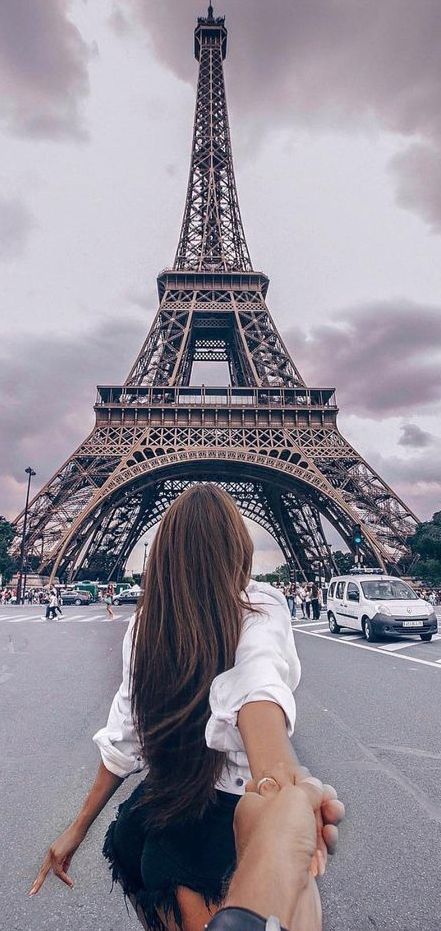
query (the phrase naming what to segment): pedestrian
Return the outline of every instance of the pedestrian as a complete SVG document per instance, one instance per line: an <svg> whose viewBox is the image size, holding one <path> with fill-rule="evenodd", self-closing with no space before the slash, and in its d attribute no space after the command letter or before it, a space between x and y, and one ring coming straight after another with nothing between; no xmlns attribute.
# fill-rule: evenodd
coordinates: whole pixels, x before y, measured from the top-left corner
<svg viewBox="0 0 441 931"><path fill-rule="evenodd" d="M146 769L144 776L128 799L119 806L117 817L107 829L103 852L110 863L114 880L120 883L144 928L176 927L190 931L203 928L225 899L225 884L236 866L233 826L234 812L250 778L258 793L268 785L290 788L304 777L291 743L296 710L293 694L301 675L285 597L271 585L251 581L253 544L235 501L221 488L209 483L192 485L178 497L164 515L152 543L141 603L126 631L123 646L123 681L111 705L107 725L93 736L102 756L97 776L77 816L51 846L29 894L36 895L51 869L70 887L69 864L91 825L127 775ZM319 802L315 810L316 819L312 854L323 868L326 854L326 806ZM313 882L315 902L319 894Z"/></svg>
<svg viewBox="0 0 441 931"><path fill-rule="evenodd" d="M309 620L311 617L311 583L307 583L306 588L305 601L305 605L306 615Z"/></svg>
<svg viewBox="0 0 441 931"><path fill-rule="evenodd" d="M114 615L112 607L113 601L114 591L114 587L112 583L109 583L106 590L105 595L106 612L109 618L114 619Z"/></svg>
<svg viewBox="0 0 441 931"><path fill-rule="evenodd" d="M320 591L318 586L316 582L313 582L311 586L311 593L310 591L312 615L313 620L320 620Z"/></svg>
<svg viewBox="0 0 441 931"><path fill-rule="evenodd" d="M302 616L304 620L306 617L306 587L304 583L300 587L299 592L300 604Z"/></svg>
<svg viewBox="0 0 441 931"><path fill-rule="evenodd" d="M55 587L56 603L56 610L61 617L63 613L62 610L62 601L61 592L60 588L56 589Z"/></svg>
<svg viewBox="0 0 441 931"><path fill-rule="evenodd" d="M294 598L292 592L291 586L289 583L284 586L284 592L287 602L291 617L293 617L294 605Z"/></svg>
<svg viewBox="0 0 441 931"><path fill-rule="evenodd" d="M288 602L289 606L291 602L290 610L292 619L296 619L297 613L297 593L296 588L297 588L295 583L290 583L289 589L290 601Z"/></svg>
<svg viewBox="0 0 441 931"><path fill-rule="evenodd" d="M50 589L49 596L47 604L45 617L44 619L48 620L50 619L55 620L56 614L57 602L57 598L55 589Z"/></svg>

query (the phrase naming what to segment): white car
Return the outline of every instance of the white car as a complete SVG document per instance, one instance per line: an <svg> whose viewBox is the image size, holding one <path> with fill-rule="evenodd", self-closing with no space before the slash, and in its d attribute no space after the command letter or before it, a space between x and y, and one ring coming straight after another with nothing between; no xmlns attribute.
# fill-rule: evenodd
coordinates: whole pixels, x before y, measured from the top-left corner
<svg viewBox="0 0 441 931"><path fill-rule="evenodd" d="M362 631L367 641L374 641L380 636L404 636L418 633L423 641L430 641L437 630L437 619L433 606L423 599L402 579L382 574L363 572L333 578L329 586L327 604L327 612L329 627L332 633L339 634L342 627Z"/></svg>

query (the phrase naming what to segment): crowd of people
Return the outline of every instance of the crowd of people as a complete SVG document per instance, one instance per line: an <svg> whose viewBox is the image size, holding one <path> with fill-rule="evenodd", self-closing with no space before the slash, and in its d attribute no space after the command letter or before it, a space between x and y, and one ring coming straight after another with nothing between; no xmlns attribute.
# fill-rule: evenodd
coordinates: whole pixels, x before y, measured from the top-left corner
<svg viewBox="0 0 441 931"><path fill-rule="evenodd" d="M282 590L287 600L292 619L299 617L305 619L320 620L320 615L322 608L326 606L327 587L319 585L316 581L300 583L284 583L275 581L274 586Z"/></svg>
<svg viewBox="0 0 441 931"><path fill-rule="evenodd" d="M319 620L322 608L326 607L327 589L326 584L320 586L317 582L291 583L285 583L276 580L273 585L284 593L293 619L300 617L305 619ZM51 602L53 590L55 593L58 609L61 609L60 587L51 587L26 589L24 596L24 605L43 605L54 608ZM110 582L106 590L99 594L99 598L104 601L108 616L113 618L112 605L114 590L114 585ZM14 604L16 600L16 588L6 586L0 589L0 605ZM441 604L441 593L434 590L420 590L419 596L434 606Z"/></svg>
<svg viewBox="0 0 441 931"><path fill-rule="evenodd" d="M23 595L23 603L26 605L39 605L46 608L46 619L55 619L57 614L62 614L62 587L53 585L42 588L34 588L26 589ZM112 603L115 591L115 587L113 583L109 583L104 591L98 593L98 600L105 603L108 616L113 619ZM5 606L16 603L17 593L17 589L10 587L5 587L0 590L0 604Z"/></svg>
<svg viewBox="0 0 441 931"><path fill-rule="evenodd" d="M24 603L27 604L38 605L47 603L49 599L49 590L41 588L26 589L24 593ZM0 590L0 604L5 605L16 603L16 588L5 587Z"/></svg>

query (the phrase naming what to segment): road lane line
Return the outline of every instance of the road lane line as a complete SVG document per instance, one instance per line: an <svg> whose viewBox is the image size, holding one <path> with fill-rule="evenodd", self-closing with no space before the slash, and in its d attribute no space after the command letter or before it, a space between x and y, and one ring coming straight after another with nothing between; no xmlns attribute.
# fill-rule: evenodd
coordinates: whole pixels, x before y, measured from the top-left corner
<svg viewBox="0 0 441 931"><path fill-rule="evenodd" d="M326 621L321 620L323 621L307 622L305 623L301 621L297 621L294 619L292 619L292 625L297 624L302 627L307 627L322 626L326 628L328 626Z"/></svg>
<svg viewBox="0 0 441 931"><path fill-rule="evenodd" d="M331 638L319 633L319 632L303 630L304 635L324 639L329 642L340 644L347 642L347 645L359 649L366 650L385 657L394 658L400 660L412 662L429 666L437 669L441 669L441 665L436 661L425 660L405 655L385 652L377 648L360 642L356 643L342 639ZM299 627L299 632L303 632L302 631Z"/></svg>

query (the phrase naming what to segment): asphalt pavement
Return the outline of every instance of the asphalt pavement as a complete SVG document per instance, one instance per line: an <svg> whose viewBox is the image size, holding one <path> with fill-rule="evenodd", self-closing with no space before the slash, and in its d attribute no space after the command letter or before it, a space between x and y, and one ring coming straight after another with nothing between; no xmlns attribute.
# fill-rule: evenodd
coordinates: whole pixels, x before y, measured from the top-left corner
<svg viewBox="0 0 441 931"><path fill-rule="evenodd" d="M338 851L321 883L326 931L441 931L441 637L425 645L417 638L369 645L353 632L332 637L323 617L319 623L295 622L293 626L303 669L302 681L296 694L298 711L294 744L301 759L321 778L334 784L348 809ZM111 889L110 875L101 854L102 838L119 802L133 790L139 777L129 777L96 822L72 862L73 892L51 876L37 897L29 899L27 894L48 845L73 818L94 776L99 756L90 736L104 723L121 673L121 642L131 610L116 608L114 621L107 620L104 607L93 606L65 608L63 619L49 622L41 620L39 607L0 606L0 706L2 830L3 841L0 862L0 931L128 931L140 926L126 910L120 888Z"/></svg>

